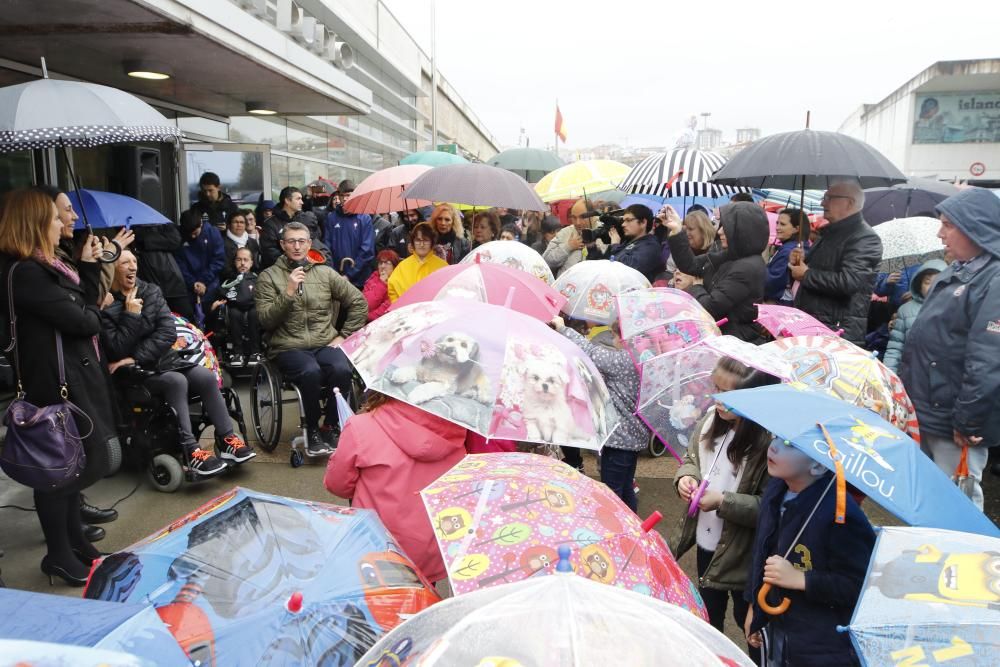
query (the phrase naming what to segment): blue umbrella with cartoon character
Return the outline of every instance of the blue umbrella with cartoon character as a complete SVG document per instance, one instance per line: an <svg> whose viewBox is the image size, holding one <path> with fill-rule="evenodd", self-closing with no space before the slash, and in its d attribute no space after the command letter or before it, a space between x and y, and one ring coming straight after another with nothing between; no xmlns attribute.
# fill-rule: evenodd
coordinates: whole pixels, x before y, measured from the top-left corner
<svg viewBox="0 0 1000 667"><path fill-rule="evenodd" d="M278 664L351 665L377 638L407 617L438 601L438 596L394 543L374 512L286 498L235 488L131 547L102 560L92 574L85 596L110 601L143 601L151 604L192 661L201 665L273 665Z"/></svg>

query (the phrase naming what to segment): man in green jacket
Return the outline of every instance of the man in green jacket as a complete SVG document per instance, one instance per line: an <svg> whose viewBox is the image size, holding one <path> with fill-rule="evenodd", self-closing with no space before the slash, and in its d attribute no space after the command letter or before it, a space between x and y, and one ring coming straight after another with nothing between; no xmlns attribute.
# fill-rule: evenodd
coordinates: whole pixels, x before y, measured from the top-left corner
<svg viewBox="0 0 1000 667"><path fill-rule="evenodd" d="M335 449L339 431L336 404L330 393L335 386L346 398L351 390L351 364L339 346L346 338L365 325L368 311L366 299L350 282L327 265L309 263L306 257L312 242L307 226L297 222L290 222L284 226L280 244L284 254L273 265L262 272L258 280L255 301L261 326L269 335L268 356L276 362L284 378L294 382L300 391L304 407L307 434L306 451L311 456L327 455ZM324 391L328 392L323 429L319 428L320 402ZM341 329L336 327L342 308L345 312Z"/></svg>

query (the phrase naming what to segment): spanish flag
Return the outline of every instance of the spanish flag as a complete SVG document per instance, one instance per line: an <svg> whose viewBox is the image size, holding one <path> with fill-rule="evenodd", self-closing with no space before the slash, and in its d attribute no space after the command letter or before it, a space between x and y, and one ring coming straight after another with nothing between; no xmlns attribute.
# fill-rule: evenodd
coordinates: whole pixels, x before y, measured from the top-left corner
<svg viewBox="0 0 1000 667"><path fill-rule="evenodd" d="M560 140L564 143L566 142L566 132L562 115L557 102L555 121L555 133Z"/></svg>

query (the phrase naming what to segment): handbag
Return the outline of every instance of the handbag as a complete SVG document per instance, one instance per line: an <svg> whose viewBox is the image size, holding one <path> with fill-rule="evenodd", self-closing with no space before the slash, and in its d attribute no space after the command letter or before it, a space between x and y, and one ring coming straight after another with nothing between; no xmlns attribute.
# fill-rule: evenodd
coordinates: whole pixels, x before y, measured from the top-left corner
<svg viewBox="0 0 1000 667"><path fill-rule="evenodd" d="M70 401L65 375L61 334L56 329L55 334L61 401L51 406L39 407L25 400L17 341L16 317L13 302L12 275L20 262L16 262L9 271L7 285L11 341L3 353L12 354L17 388L16 397L8 407L3 419L7 429L6 438L0 453L0 468L14 481L40 491L52 491L67 486L79 477L86 463L83 441L93 430L93 423L84 411ZM74 414L90 422L90 432L81 437Z"/></svg>

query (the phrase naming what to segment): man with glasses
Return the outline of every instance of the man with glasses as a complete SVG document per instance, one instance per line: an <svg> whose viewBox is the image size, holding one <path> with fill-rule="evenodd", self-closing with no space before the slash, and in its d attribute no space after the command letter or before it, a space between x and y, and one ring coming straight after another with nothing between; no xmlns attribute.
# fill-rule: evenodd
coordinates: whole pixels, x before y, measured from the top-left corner
<svg viewBox="0 0 1000 667"><path fill-rule="evenodd" d="M351 392L351 364L339 346L346 338L366 324L368 308L364 295L345 278L325 264L311 264L306 257L312 243L309 229L299 222L288 222L283 226L281 244L284 255L259 275L255 299L260 326L269 334L267 356L276 362L284 378L295 383L302 395L307 433L306 451L309 456L331 454L339 437L338 414L331 390L336 386L345 397ZM320 428L320 402L325 392L327 398L324 425ZM342 309L346 311L339 332L336 325Z"/></svg>
<svg viewBox="0 0 1000 667"><path fill-rule="evenodd" d="M595 246L595 241L585 242L582 235L583 231L592 229L594 217L585 214L589 213L586 199L578 199L569 211L569 225L563 228L549 243L542 256L554 273L558 276L574 265L587 258L588 254L593 254Z"/></svg>
<svg viewBox="0 0 1000 667"><path fill-rule="evenodd" d="M380 237L376 244L378 250L390 249L395 251L402 260L409 256L410 233L417 224L424 221L424 217L417 208L398 212L399 223Z"/></svg>
<svg viewBox="0 0 1000 667"><path fill-rule="evenodd" d="M829 224L819 230L819 240L805 253L800 249L793 250L789 260L789 270L793 279L799 283L794 305L815 317L833 330L843 330L842 338L860 346L864 346L869 308L879 265L882 257L882 245L880 239L862 217L864 193L859 183L853 179L833 182L822 198L824 216Z"/></svg>
<svg viewBox="0 0 1000 667"><path fill-rule="evenodd" d="M640 203L626 208L622 218L622 228L625 238L623 242L616 229L611 227L610 234L612 244L608 251L609 259L619 262L640 272L652 283L664 269L661 244L652 233L653 215L652 210Z"/></svg>

